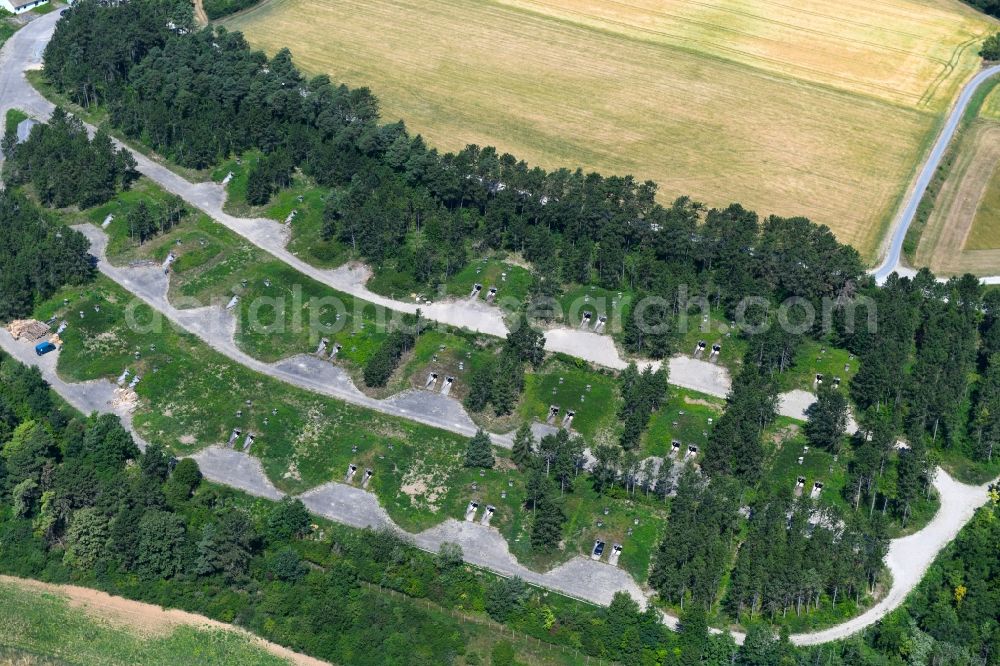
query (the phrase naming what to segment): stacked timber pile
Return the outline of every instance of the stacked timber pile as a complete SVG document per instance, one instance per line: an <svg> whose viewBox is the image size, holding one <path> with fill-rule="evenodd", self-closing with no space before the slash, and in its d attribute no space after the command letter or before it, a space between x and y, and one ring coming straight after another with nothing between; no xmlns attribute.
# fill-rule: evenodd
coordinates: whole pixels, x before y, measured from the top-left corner
<svg viewBox="0 0 1000 666"><path fill-rule="evenodd" d="M27 320L13 320L7 327L7 329L15 340L19 340L23 337L27 340L33 342L39 340L49 332L50 328L48 325L33 319Z"/></svg>
<svg viewBox="0 0 1000 666"><path fill-rule="evenodd" d="M117 409L121 408L131 413L136 408L139 399L137 394L132 388L116 388L114 392L114 397L111 403L112 408Z"/></svg>

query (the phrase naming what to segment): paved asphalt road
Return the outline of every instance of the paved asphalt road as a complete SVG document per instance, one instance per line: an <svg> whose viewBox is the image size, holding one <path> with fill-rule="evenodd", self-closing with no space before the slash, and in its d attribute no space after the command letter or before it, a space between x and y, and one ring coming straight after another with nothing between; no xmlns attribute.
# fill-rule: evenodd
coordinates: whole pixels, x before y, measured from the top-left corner
<svg viewBox="0 0 1000 666"><path fill-rule="evenodd" d="M993 76L1000 74L1000 65L995 65L981 71L965 85L919 174L917 179L892 227L888 251L883 261L873 272L877 282L881 284L893 271L902 273L901 266L902 245L907 232L914 218L924 194L940 164L970 102L977 90ZM987 277L987 282L994 279Z"/></svg>
<svg viewBox="0 0 1000 666"><path fill-rule="evenodd" d="M986 486L965 486L939 470L935 484L943 505L933 520L921 532L893 541L886 562L893 575L893 585L885 598L866 613L826 631L792 636L796 644L816 644L846 637L878 621L885 613L901 604L920 579L939 550L952 540L978 507L987 501ZM544 574L528 571L513 559L505 542L493 529L452 520L412 537L418 545L433 550L444 541L462 542L468 560L507 575L518 574L539 585L606 604L615 590L623 589L640 598L642 594L635 582L621 570L580 557ZM39 18L15 34L0 52L0 114L15 106L44 119L53 108L24 80L23 71L40 63L43 48L59 15L55 13ZM192 184L142 156L136 155L143 173L258 244L285 260L282 236L274 234L273 221L246 221L223 214L218 193L212 184ZM302 496L312 510L349 525L392 525L373 495L342 483L327 483ZM965 89L938 140L899 221L895 224L889 254L876 275L887 274L898 265L902 240L921 197L974 91L989 76L1000 71L1000 66L979 75ZM108 381L73 384L62 381L55 371L56 354L36 358L28 346L14 342L6 332L0 332L0 345L25 363L40 366L48 382L72 404L87 411L111 411L109 401L112 387ZM279 495L253 458L213 447L197 455L208 477L271 498ZM552 337L560 350L587 356L575 342L591 347L592 339L576 340L571 329L562 329ZM280 364L263 364L234 348L242 363L289 381ZM325 274L318 279L359 296L356 280ZM147 292L158 308L177 316L179 325L194 326L191 319L178 316L163 296ZM456 314L449 314L455 303L439 309L442 319L467 318L471 312L460 308ZM691 359L680 358L684 374L697 373ZM787 402L800 406L809 400L808 394L792 396ZM317 270L295 260L289 263L311 275ZM260 229L255 238L246 232L247 223ZM212 336L213 345L227 346L218 336ZM216 331L224 331L226 323L216 321ZM131 429L130 414L121 414ZM101 269L108 273L111 268L105 260ZM676 618L666 617L667 624L676 625ZM496 327L494 320L482 328ZM720 382L718 374L708 381ZM711 365L715 374L722 369ZM404 305L394 301L389 307ZM485 314L477 308L476 317Z"/></svg>

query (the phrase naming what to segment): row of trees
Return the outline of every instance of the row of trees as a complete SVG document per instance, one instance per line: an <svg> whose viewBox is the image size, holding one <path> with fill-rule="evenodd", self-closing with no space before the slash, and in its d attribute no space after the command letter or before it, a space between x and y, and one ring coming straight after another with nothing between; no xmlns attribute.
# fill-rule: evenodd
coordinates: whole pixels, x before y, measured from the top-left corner
<svg viewBox="0 0 1000 666"><path fill-rule="evenodd" d="M270 59L248 47L242 36L220 30L192 31L187 8L169 0L143 0L116 7L82 2L61 22L46 52L46 74L57 87L83 105L105 104L116 127L183 165L202 168L244 151L261 150L271 160L296 167L332 190L324 216L324 235L344 242L371 262L411 274L415 282L432 285L463 267L471 252L503 248L521 253L535 267L534 296L550 296L561 284L597 282L609 288L626 288L663 299L664 305L644 312L646 319L666 324L657 333L629 324L628 348L659 358L671 352L677 317L687 313L679 289L684 284L688 297L703 296L730 308L743 296L820 298L839 295L857 281L864 268L855 250L838 244L829 230L801 218L760 218L737 205L705 214L704 207L683 197L668 207L656 203L656 184L563 169L547 172L488 147L469 146L458 153L439 154L399 123L380 125L377 101L368 90L333 85L325 76L305 80L284 50ZM262 199L273 181L259 164L252 172Z"/></svg>
<svg viewBox="0 0 1000 666"><path fill-rule="evenodd" d="M1000 297L994 292L988 292L983 299L982 309L984 313L980 326L980 343L976 360L976 367L978 378L972 389L972 407L969 418L969 438L967 448L976 458L992 462L997 448L1000 444Z"/></svg>
<svg viewBox="0 0 1000 666"><path fill-rule="evenodd" d="M165 201L159 203L153 200L141 199L125 213L125 222L128 227L130 237L134 243L141 244L161 234L169 232L176 225L188 214L188 210L182 199L177 195L166 195Z"/></svg>
<svg viewBox="0 0 1000 666"><path fill-rule="evenodd" d="M778 394L776 381L771 375L765 374L753 363L746 363L734 380L725 410L709 434L709 440L702 463L702 469L711 476L730 476L752 485L761 479L765 462L764 431L777 418Z"/></svg>
<svg viewBox="0 0 1000 666"><path fill-rule="evenodd" d="M992 356L998 350L1000 296L984 290L977 279L970 275L939 283L929 271L923 269L912 279L891 276L883 287L864 290L873 305L877 328L862 327L840 335L842 343L860 358L860 369L851 384L851 396L862 411L872 411L869 421L886 412L893 428L902 433L916 450L951 449L974 459L990 461L999 433L990 414L996 413L997 373Z"/></svg>
<svg viewBox="0 0 1000 666"><path fill-rule="evenodd" d="M413 347L422 330L424 323L421 319L421 313L419 309L414 315L404 315L400 327L390 332L368 359L363 369L363 378L366 385L370 387L384 387L397 367L403 355Z"/></svg>
<svg viewBox="0 0 1000 666"><path fill-rule="evenodd" d="M760 503L751 518L747 538L739 550L726 599L726 607L734 617L767 613L773 619L792 610L797 614L819 606L825 596L833 606L846 597L858 600L873 589L883 565L882 561L888 549L888 541L883 530L871 535L843 522L832 509L818 510L808 498L793 501L787 489L782 496Z"/></svg>
<svg viewBox="0 0 1000 666"><path fill-rule="evenodd" d="M997 614L997 596L1000 592L1000 557L996 545L1000 540L1000 494L994 489L990 504L979 511L970 523L964 527L952 545L942 552L904 606L891 613L863 635L832 644L799 650L796 656L798 664L822 663L834 666L901 666L905 664L938 664L946 666L995 666L1000 663L1000 618Z"/></svg>
<svg viewBox="0 0 1000 666"><path fill-rule="evenodd" d="M538 368L544 359L544 349L545 339L541 332L531 326L522 312L513 323L499 354L485 359L472 368L469 380L469 392L464 402L465 406L472 411L480 412L491 406L496 415L505 415L513 412L524 386L524 377L526 365Z"/></svg>
<svg viewBox="0 0 1000 666"><path fill-rule="evenodd" d="M997 0L964 0L969 4L984 12L993 16L1000 16L1000 2Z"/></svg>
<svg viewBox="0 0 1000 666"><path fill-rule="evenodd" d="M532 511L531 536L532 548L538 551L551 551L557 548L563 537L563 528L566 518L563 508L563 495L574 492L575 482L585 463L583 438L572 436L566 429L560 429L554 434L547 434L536 443L529 426L523 425L516 434L512 456L515 462L526 474L526 508Z"/></svg>
<svg viewBox="0 0 1000 666"><path fill-rule="evenodd" d="M657 411L668 397L668 369L665 365L654 372L648 365L641 374L633 362L620 375L620 387L622 399L622 405L619 411L619 417L624 426L620 440L622 448L627 451L638 448L643 434L653 413Z"/></svg>
<svg viewBox="0 0 1000 666"><path fill-rule="evenodd" d="M255 205L263 205L267 203L275 192L290 185L293 168L291 158L286 151L279 151L259 157L250 167L247 178L246 195L247 204Z"/></svg>
<svg viewBox="0 0 1000 666"><path fill-rule="evenodd" d="M690 466L685 465L680 474L675 497L671 503L669 525L655 553L649 583L667 602L682 606L692 602L706 609L712 606L730 564L738 523L740 492L739 484L724 477L709 483Z"/></svg>
<svg viewBox="0 0 1000 666"><path fill-rule="evenodd" d="M137 178L136 163L131 153L124 149L116 149L107 133L99 130L91 141L82 122L57 106L48 124L41 123L34 126L27 140L19 144L15 133L7 133L3 139L4 167L4 178L9 187L30 183L39 200L45 205L60 208L78 204L82 208L94 206L108 201Z"/></svg>
<svg viewBox="0 0 1000 666"><path fill-rule="evenodd" d="M673 604L698 603L708 610L713 610L723 576L731 577L722 608L733 617L751 621L760 614L770 622L779 622L790 611L800 614L848 598L858 601L875 587L888 543L883 515L859 512L845 519L832 509L819 507L809 498L793 500L791 487L775 486L776 481L764 478L769 448L764 436L777 417L779 376L789 368L800 337L776 327L749 338L742 367L733 384L725 409L713 428L698 473L686 465L680 472L668 527L657 551L650 581L664 599ZM825 386L819 390L818 400L806 410L805 437L809 445L838 456L843 451L848 419L848 398L843 390ZM851 474L868 475L846 491L876 493L877 482L896 449L891 426L872 438L861 432L853 444L861 450L877 448L883 458L875 460L876 469L863 468L859 462L873 459L861 452L852 465ZM895 466L897 494L911 503L930 481L928 467L908 463L918 460L904 450ZM749 490L759 498L742 509L751 517L745 537L737 538L740 523L737 510ZM735 564L730 563L734 549L737 553Z"/></svg>

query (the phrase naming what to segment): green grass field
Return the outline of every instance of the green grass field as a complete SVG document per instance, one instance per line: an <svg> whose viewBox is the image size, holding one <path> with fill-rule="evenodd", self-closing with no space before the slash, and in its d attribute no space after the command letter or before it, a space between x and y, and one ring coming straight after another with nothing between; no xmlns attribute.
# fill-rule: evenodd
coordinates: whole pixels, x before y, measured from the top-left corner
<svg viewBox="0 0 1000 666"><path fill-rule="evenodd" d="M981 107L979 115L983 118L1000 121L1000 79L993 79L994 82Z"/></svg>
<svg viewBox="0 0 1000 666"><path fill-rule="evenodd" d="M566 325L572 327L579 326L585 312L592 312L592 321L596 323L596 318L603 316L608 318L607 330L612 331L620 329L626 306L631 302L634 295L626 291L613 291L594 285L569 285L558 298L562 322Z"/></svg>
<svg viewBox="0 0 1000 666"><path fill-rule="evenodd" d="M5 119L5 127L4 132L5 134L15 132L18 124L22 121L28 118L27 114L18 109L9 109L6 114Z"/></svg>
<svg viewBox="0 0 1000 666"><path fill-rule="evenodd" d="M65 346L59 357L59 373L71 380L117 377L125 366L143 377L136 389L142 401L133 418L142 435L180 453L190 453L207 445L224 442L233 426L259 434L251 453L261 461L270 480L287 492L299 492L340 477L350 462L376 470L371 489L396 522L410 531L425 529L450 517L461 519L470 499L493 504L499 509L493 523L518 551L518 538L526 527L524 477L504 461L495 469L483 471L462 467L466 439L399 419L387 417L294 388L244 368L210 350L198 340L167 325L145 333L125 325L124 310L130 298L123 290L101 277L92 285L64 290L36 310L36 317L66 316L71 324L63 334ZM590 531L575 527L568 534L566 550L536 560L519 551L529 564L539 566L589 552ZM601 501L585 486L566 501L578 519L599 514ZM635 554L649 553L663 521L654 529L635 535ZM646 574L648 557L622 559L622 565L641 580ZM151 322L152 314L145 305L134 310L136 321ZM606 502L626 516L629 501L615 498ZM420 355L441 353L431 336ZM608 377L600 390L613 397L614 381Z"/></svg>
<svg viewBox="0 0 1000 666"><path fill-rule="evenodd" d="M645 435L643 451L648 455L665 456L671 453L672 444L675 440L681 443L681 453L686 452L689 445L696 445L700 451L704 451L708 441L707 433L711 431L712 424L721 414L724 407L724 401L681 389L671 392L670 398L651 418L649 427Z"/></svg>
<svg viewBox="0 0 1000 666"><path fill-rule="evenodd" d="M972 228L966 240L965 249L970 250L994 250L1000 247L1000 162L995 167L987 185L986 191L980 200L973 222ZM996 267L1000 270L1000 264Z"/></svg>
<svg viewBox="0 0 1000 666"><path fill-rule="evenodd" d="M17 29L13 23L9 19L9 15L5 10L0 10L0 47L15 33Z"/></svg>
<svg viewBox="0 0 1000 666"><path fill-rule="evenodd" d="M109 619L106 609L80 607L59 594L7 582L0 582L0 639L0 660L4 663L59 663L121 665L144 664L148 665L205 664L239 664L267 666L290 663L269 653L246 636L226 630L179 626L163 621L161 627L150 627L151 619L136 617L133 622L124 611Z"/></svg>
<svg viewBox="0 0 1000 666"><path fill-rule="evenodd" d="M611 441L618 423L617 413L620 402L617 379L612 374L578 368L555 357L547 363L539 373L529 374L526 378L525 393L521 403L520 414L523 420L546 422L550 406L555 405L560 407L560 412L553 425L559 426L567 412L572 409L575 413L571 428L583 436L588 443L607 442Z"/></svg>
<svg viewBox="0 0 1000 666"><path fill-rule="evenodd" d="M800 389L815 392L815 379L817 374L822 374L824 384L831 387L839 377L841 390L846 390L859 367L859 361L846 350L808 339L798 348L792 368L779 376L779 385L782 390Z"/></svg>
<svg viewBox="0 0 1000 666"><path fill-rule="evenodd" d="M774 4L766 0L639 0L629 3L596 3L579 0L492 0L374 1L270 0L223 23L271 53L287 45L306 72L330 74L334 80L371 88L380 99L386 121L400 119L438 148L454 151L468 143L493 146L545 167L576 167L657 180L664 201L683 193L715 206L737 201L764 214L805 215L830 226L842 240L871 256L939 119L962 84L979 67L976 44L996 23L951 0L896 0L872 4L857 0Z"/></svg>
<svg viewBox="0 0 1000 666"><path fill-rule="evenodd" d="M42 15L50 13L64 6L62 4L58 4L51 1L44 4L40 5L30 10L34 13L38 15Z"/></svg>
<svg viewBox="0 0 1000 666"><path fill-rule="evenodd" d="M473 261L451 278L445 289L447 295L459 298L469 297L475 284L482 284L482 291L478 297L484 300L490 287L497 287L499 297L522 302L527 298L531 283L530 271L523 266L505 261L501 256Z"/></svg>

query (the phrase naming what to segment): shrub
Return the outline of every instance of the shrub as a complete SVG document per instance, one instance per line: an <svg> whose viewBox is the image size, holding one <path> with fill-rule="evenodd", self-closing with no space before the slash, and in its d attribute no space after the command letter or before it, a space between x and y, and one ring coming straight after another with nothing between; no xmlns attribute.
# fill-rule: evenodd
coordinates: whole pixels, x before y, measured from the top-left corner
<svg viewBox="0 0 1000 666"><path fill-rule="evenodd" d="M1000 32L998 32L986 39L981 47L980 54L984 59L989 61L1000 60Z"/></svg>

